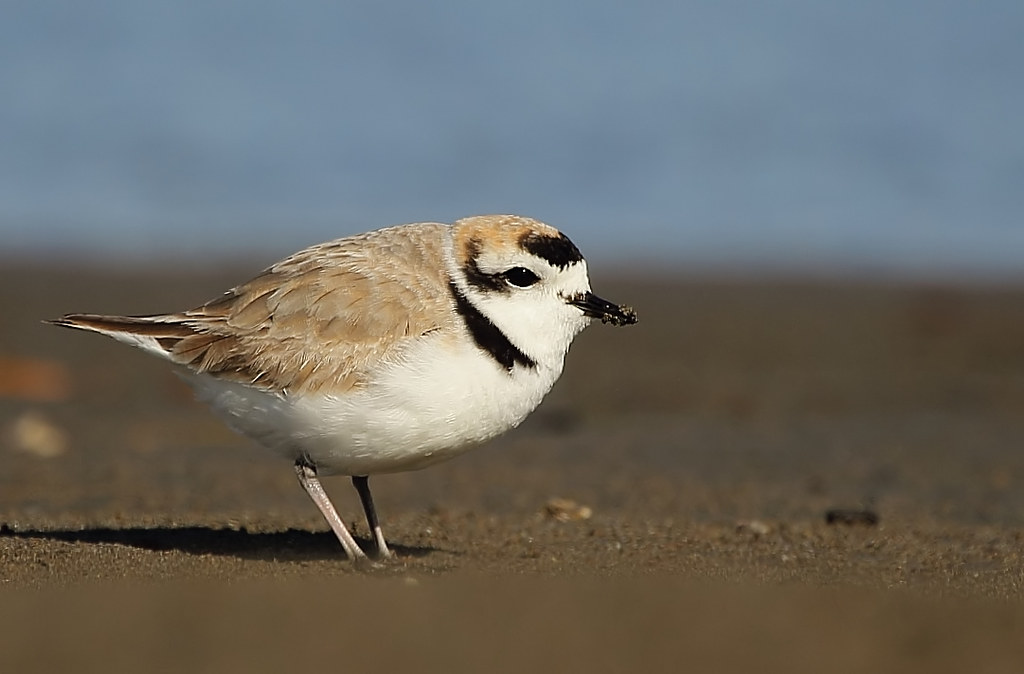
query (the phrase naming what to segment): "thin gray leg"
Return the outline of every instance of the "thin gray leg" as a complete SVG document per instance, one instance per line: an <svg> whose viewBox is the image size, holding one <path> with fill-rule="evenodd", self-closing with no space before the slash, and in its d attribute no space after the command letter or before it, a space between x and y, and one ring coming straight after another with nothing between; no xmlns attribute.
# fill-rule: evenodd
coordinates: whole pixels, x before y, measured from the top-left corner
<svg viewBox="0 0 1024 674"><path fill-rule="evenodd" d="M379 524L368 482L368 476L353 476L352 479L353 484L359 495L366 517L368 525L374 537L377 547L379 558L390 558L394 556L392 552L387 545L381 528Z"/></svg>
<svg viewBox="0 0 1024 674"><path fill-rule="evenodd" d="M361 550L330 501L318 479L315 467L299 459L295 464L295 471L300 483L310 497L317 506L339 540L349 559L356 563L367 560L365 553Z"/></svg>

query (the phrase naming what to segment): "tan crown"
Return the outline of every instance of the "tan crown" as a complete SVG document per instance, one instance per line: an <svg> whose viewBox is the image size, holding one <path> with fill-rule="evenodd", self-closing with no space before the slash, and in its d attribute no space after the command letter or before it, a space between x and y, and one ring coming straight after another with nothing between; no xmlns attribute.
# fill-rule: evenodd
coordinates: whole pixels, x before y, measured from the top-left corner
<svg viewBox="0 0 1024 674"><path fill-rule="evenodd" d="M493 252L518 250L523 239L531 233L539 236L558 237L560 233L557 229L540 221L518 215L483 215L464 218L453 223L453 233L455 260L458 265L465 266L470 262L473 254L480 248Z"/></svg>

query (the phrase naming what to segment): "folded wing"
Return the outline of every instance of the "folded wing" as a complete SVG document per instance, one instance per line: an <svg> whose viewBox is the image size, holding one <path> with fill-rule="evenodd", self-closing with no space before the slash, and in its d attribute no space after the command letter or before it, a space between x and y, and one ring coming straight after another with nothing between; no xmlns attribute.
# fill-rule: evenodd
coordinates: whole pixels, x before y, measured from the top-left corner
<svg viewBox="0 0 1024 674"><path fill-rule="evenodd" d="M183 313L130 317L72 313L52 322L58 325L101 333L199 372L275 391L330 389L339 392L365 382L369 371L381 363L399 357L411 341L450 326L450 300L440 249L438 232L426 229L391 238L386 230L314 246L279 262L250 281L197 308Z"/></svg>

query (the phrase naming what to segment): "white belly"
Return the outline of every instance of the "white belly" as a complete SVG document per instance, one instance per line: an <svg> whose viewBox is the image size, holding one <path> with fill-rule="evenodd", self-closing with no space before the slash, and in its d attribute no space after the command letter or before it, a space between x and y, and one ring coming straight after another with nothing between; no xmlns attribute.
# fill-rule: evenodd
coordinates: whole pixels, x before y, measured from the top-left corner
<svg viewBox="0 0 1024 674"><path fill-rule="evenodd" d="M306 395L274 393L204 375L190 376L200 398L212 406L231 427L293 461L302 455L311 460L322 474L365 475L418 469L455 456L519 424L539 403L561 373L562 360L552 367L539 364L535 370L517 366L511 374L477 348L444 348L429 340L398 363L380 371L373 382L340 395L317 394Z"/></svg>

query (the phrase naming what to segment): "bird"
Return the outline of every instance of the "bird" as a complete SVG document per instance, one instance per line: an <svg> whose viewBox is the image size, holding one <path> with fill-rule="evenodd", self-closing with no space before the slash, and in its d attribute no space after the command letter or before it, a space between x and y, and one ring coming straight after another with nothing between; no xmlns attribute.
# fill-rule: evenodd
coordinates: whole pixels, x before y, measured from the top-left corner
<svg viewBox="0 0 1024 674"><path fill-rule="evenodd" d="M395 557L382 532L369 486L369 476L420 469L460 454L518 425L541 401L561 375L570 343L593 319L619 326L637 323L635 310L603 300L592 292L585 257L566 235L541 221L518 215L477 215L449 223L427 222L387 227L314 245L274 263L250 280L193 309L176 313L129 316L70 313L49 322L59 326L99 333L170 361L203 401L233 429L293 463L298 481L323 515L349 560L359 565L375 563L358 544L329 499L319 478L326 475L348 475L359 497L380 561Z"/></svg>

